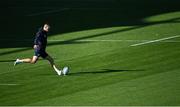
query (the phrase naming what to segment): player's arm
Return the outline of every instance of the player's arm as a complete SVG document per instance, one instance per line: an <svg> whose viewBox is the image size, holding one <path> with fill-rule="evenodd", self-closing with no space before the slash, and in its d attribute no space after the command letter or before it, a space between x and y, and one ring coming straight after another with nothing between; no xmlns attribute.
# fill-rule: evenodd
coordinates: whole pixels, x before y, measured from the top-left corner
<svg viewBox="0 0 180 107"><path fill-rule="evenodd" d="M34 44L33 48L36 49L40 48L41 42L41 34L37 33L35 39L34 40Z"/></svg>

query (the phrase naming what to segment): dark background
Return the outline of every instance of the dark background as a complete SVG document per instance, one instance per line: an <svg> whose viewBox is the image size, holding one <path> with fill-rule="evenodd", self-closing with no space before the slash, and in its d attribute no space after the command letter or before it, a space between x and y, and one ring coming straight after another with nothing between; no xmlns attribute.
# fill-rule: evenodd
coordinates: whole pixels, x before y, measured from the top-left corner
<svg viewBox="0 0 180 107"><path fill-rule="evenodd" d="M1 42L0 48L19 47L32 47L33 38L38 28L44 23L48 22L51 26L51 30L50 35L60 34L69 32L80 31L90 29L102 28L120 26L138 26L132 29L137 29L146 26L151 25L156 23L145 22L144 19L151 16L172 12L179 11L180 9L180 0L8 0L0 4L1 10L0 9L1 15L0 19L1 27L0 25L1 33L0 43ZM47 14L44 14L32 16L27 15L35 14L48 11L53 11L56 10L58 11ZM72 42L73 40L77 40L80 38L75 38L65 42ZM53 44L64 44L64 42L59 42ZM21 40L30 40L24 42ZM157 22L160 23L167 23L165 22ZM177 20L176 18L171 20ZM131 28L126 30L132 30ZM92 38L90 37L84 37L87 38Z"/></svg>

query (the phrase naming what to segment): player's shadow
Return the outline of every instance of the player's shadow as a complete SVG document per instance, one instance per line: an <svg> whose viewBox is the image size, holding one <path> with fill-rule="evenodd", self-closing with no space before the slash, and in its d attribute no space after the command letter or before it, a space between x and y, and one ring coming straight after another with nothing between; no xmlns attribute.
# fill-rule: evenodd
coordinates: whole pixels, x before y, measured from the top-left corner
<svg viewBox="0 0 180 107"><path fill-rule="evenodd" d="M88 72L81 72L69 73L68 75L76 76L80 75L93 74L98 74L111 73L125 72L138 71L146 71L143 69L130 69L132 70L128 69L117 70L109 69L103 69L98 71L94 71L90 72L92 71Z"/></svg>

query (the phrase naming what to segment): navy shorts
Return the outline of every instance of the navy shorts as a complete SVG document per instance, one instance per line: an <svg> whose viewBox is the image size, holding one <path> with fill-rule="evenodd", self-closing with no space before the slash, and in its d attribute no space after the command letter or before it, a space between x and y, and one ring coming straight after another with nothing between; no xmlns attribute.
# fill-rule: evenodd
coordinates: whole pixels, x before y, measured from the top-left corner
<svg viewBox="0 0 180 107"><path fill-rule="evenodd" d="M48 55L45 50L34 49L34 56L45 58L48 56Z"/></svg>

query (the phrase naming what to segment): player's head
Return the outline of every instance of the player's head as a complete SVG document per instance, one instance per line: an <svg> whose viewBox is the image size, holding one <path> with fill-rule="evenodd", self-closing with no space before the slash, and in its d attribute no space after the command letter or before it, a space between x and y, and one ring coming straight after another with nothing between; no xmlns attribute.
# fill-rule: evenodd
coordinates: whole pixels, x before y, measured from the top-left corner
<svg viewBox="0 0 180 107"><path fill-rule="evenodd" d="M44 24L43 29L44 31L48 32L50 28L50 25L48 24Z"/></svg>

